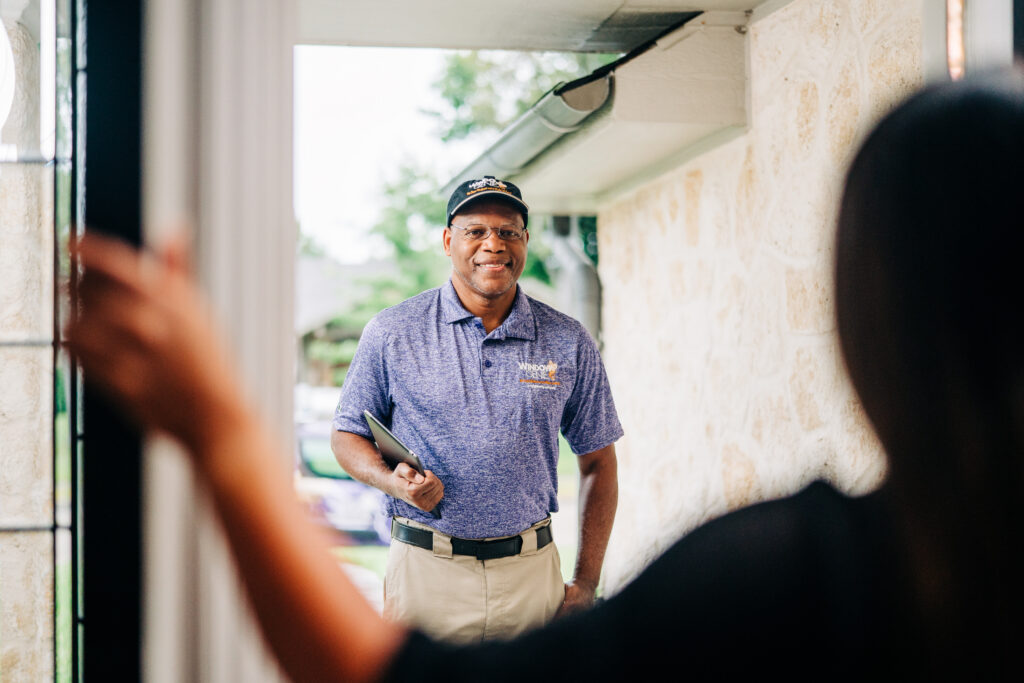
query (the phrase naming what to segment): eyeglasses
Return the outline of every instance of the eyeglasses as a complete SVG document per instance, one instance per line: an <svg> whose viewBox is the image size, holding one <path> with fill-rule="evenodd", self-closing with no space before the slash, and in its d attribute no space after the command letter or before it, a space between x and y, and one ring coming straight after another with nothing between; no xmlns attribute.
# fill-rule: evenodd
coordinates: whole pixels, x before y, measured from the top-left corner
<svg viewBox="0 0 1024 683"><path fill-rule="evenodd" d="M463 233L464 239L470 242L480 242L490 237L493 232L500 240L507 242L515 242L523 239L527 230L513 227L489 228L480 226L464 227L452 225L449 228L457 229Z"/></svg>

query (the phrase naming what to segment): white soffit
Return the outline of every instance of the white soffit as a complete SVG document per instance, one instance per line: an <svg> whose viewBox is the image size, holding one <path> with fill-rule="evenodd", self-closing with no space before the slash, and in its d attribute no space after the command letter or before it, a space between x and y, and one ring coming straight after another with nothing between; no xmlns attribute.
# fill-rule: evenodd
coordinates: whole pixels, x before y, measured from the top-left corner
<svg viewBox="0 0 1024 683"><path fill-rule="evenodd" d="M361 46L574 51L628 51L676 24L672 15L695 11L743 11L762 4L763 0L521 0L515 2L491 3L466 0L298 0L298 43Z"/></svg>
<svg viewBox="0 0 1024 683"><path fill-rule="evenodd" d="M745 14L732 12L706 13L659 41L654 48L615 69L612 102L585 122L583 129L559 140L513 179L519 185L536 213L584 213L596 211L602 202L671 161L711 140L724 138L746 128L746 67Z"/></svg>

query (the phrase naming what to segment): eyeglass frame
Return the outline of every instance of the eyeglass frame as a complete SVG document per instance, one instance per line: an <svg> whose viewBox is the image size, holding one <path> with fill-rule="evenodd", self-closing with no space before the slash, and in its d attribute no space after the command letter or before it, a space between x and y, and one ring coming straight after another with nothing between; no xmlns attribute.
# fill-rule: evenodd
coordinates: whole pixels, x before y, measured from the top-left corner
<svg viewBox="0 0 1024 683"><path fill-rule="evenodd" d="M514 243L524 240L528 231L527 227L520 228L512 226L504 226L497 228L479 225L473 225L464 227L452 224L446 227L453 230L456 229L461 232L465 241L473 243L483 242L493 234L501 241ZM472 230L482 230L483 234L478 237L470 237L468 233ZM515 234L511 236L502 236L501 232L510 232Z"/></svg>

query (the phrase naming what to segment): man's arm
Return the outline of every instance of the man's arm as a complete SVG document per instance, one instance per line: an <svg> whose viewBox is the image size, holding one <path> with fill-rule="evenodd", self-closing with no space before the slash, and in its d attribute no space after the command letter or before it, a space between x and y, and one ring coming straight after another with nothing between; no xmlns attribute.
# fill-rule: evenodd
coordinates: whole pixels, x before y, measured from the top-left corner
<svg viewBox="0 0 1024 683"><path fill-rule="evenodd" d="M337 460L344 470L354 478L378 489L393 497L401 499L424 511L430 511L440 502L444 492L443 484L430 470L426 470L425 476L420 474L407 464L401 463L392 471L383 460L375 445L367 439L359 435L343 431L332 431L331 446Z"/></svg>
<svg viewBox="0 0 1024 683"><path fill-rule="evenodd" d="M579 495L580 523L578 550L573 580L566 585L566 594L562 605L556 614L556 618L590 607L593 603L617 506L618 487L617 480L617 461L613 444L579 457L580 479Z"/></svg>

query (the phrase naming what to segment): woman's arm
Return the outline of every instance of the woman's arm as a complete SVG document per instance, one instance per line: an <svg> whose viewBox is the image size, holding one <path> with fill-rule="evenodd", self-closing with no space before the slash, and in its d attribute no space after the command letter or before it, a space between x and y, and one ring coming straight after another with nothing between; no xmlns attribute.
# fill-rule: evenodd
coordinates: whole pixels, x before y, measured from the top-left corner
<svg viewBox="0 0 1024 683"><path fill-rule="evenodd" d="M407 636L405 630L380 618L329 555L327 539L306 519L282 470L276 442L239 395L239 383L202 301L184 268L183 247L172 247L159 259L112 240L89 235L76 248L86 272L80 288L82 313L68 328L68 345L81 361L88 380L105 389L116 402L146 428L170 434L184 445L212 497L265 637L288 675L295 681L378 680Z"/></svg>

